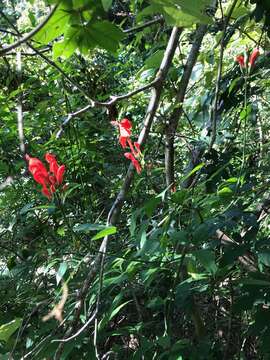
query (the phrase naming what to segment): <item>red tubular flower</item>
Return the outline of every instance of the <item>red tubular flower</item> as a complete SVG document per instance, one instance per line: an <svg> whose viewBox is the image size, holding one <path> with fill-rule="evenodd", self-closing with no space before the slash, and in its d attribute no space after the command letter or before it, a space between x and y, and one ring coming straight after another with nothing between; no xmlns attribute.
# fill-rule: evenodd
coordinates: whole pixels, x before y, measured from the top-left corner
<svg viewBox="0 0 270 360"><path fill-rule="evenodd" d="M137 172L139 174L141 173L142 169L138 161L133 155L134 154L129 153L125 153L124 155L127 159L131 160L131 161Z"/></svg>
<svg viewBox="0 0 270 360"><path fill-rule="evenodd" d="M54 155L49 153L46 153L45 158L48 163L49 163L50 167L50 172L54 174L53 175L56 181L52 182L54 183L57 182L58 185L62 184L63 180L63 176L65 172L65 165L63 165L59 166Z"/></svg>
<svg viewBox="0 0 270 360"><path fill-rule="evenodd" d="M122 147L126 148L128 143L128 145L131 151L131 153L125 153L124 156L131 161L135 168L138 174L140 174L142 169L140 164L138 160L135 158L140 158L138 157L142 156L140 149L140 144L136 142L134 142L134 147L130 138L131 134L132 125L131 121L126 118L124 118L119 122L115 121L111 121L111 124L119 127L120 136L119 137L119 141Z"/></svg>
<svg viewBox="0 0 270 360"><path fill-rule="evenodd" d="M249 58L249 66L252 68L253 67L255 62L257 58L260 54L260 52L258 48L255 48L252 52Z"/></svg>
<svg viewBox="0 0 270 360"><path fill-rule="evenodd" d="M40 160L36 158L31 158L27 153L25 157L29 164L29 170L33 176L34 180L38 183L42 185L42 192L50 201L53 194L56 190L56 185L61 185L63 181L63 177L65 172L65 165L59 166L54 155L47 153L45 156L46 161L50 164L50 174L44 165Z"/></svg>
<svg viewBox="0 0 270 360"><path fill-rule="evenodd" d="M49 153L46 153L45 156L46 161L49 163L50 167L50 172L53 172L51 173L56 174L59 167L59 166L56 160L55 156Z"/></svg>
<svg viewBox="0 0 270 360"><path fill-rule="evenodd" d="M111 124L115 126L118 126L119 128L120 135L119 140L120 143L123 148L126 148L127 145L126 144L131 135L132 124L131 121L126 118L124 118L119 122L115 121L111 121Z"/></svg>
<svg viewBox="0 0 270 360"><path fill-rule="evenodd" d="M45 167L41 161L37 158L31 158L27 153L25 157L29 164L29 171L34 175L38 173L41 174L39 175L45 178L48 178L48 173ZM38 182L37 179L36 181Z"/></svg>
<svg viewBox="0 0 270 360"><path fill-rule="evenodd" d="M56 178L58 185L62 184L63 180L63 178L65 171L65 165L61 165L58 169L57 171Z"/></svg>
<svg viewBox="0 0 270 360"><path fill-rule="evenodd" d="M244 56L240 54L241 55L237 55L236 58L236 60L239 64L241 68L245 68L245 61Z"/></svg>

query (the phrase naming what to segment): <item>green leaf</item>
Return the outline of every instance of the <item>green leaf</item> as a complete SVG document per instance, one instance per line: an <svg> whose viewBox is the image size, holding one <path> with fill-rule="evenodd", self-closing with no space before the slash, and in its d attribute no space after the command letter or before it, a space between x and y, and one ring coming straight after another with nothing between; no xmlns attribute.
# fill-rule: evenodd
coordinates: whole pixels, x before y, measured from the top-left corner
<svg viewBox="0 0 270 360"><path fill-rule="evenodd" d="M215 257L214 253L210 250L206 249L202 249L204 250L199 250L194 252L195 257L199 260L200 263L204 266L207 271L213 274L215 274L217 270L217 267L215 261Z"/></svg>
<svg viewBox="0 0 270 360"><path fill-rule="evenodd" d="M90 231L102 230L106 228L106 225L97 224L83 223L85 224L75 225L73 228L74 231L77 232L84 232L88 233Z"/></svg>
<svg viewBox="0 0 270 360"><path fill-rule="evenodd" d="M111 8L112 4L112 0L101 0L102 2L103 7L105 11L107 11Z"/></svg>
<svg viewBox="0 0 270 360"><path fill-rule="evenodd" d="M98 46L105 49L110 52L115 53L119 45L119 43L124 37L124 33L115 25L108 21L104 20L104 21L93 22L95 23L90 22L87 27L87 30L85 34L88 38L87 43L83 40L80 47L87 50L92 47Z"/></svg>
<svg viewBox="0 0 270 360"><path fill-rule="evenodd" d="M128 300L130 301L127 301L123 303L114 309L111 313L108 320L110 321L115 315L117 315L118 312L125 306L133 300Z"/></svg>
<svg viewBox="0 0 270 360"><path fill-rule="evenodd" d="M263 251L265 252L261 252L258 254L258 258L259 262L260 263L266 266L270 267L270 252L268 251Z"/></svg>
<svg viewBox="0 0 270 360"><path fill-rule="evenodd" d="M206 8L210 6L212 2L211 0L200 0L202 1L194 0L150 0L154 4L161 7L161 11L163 14L167 23L173 25L184 27L192 26L196 23L200 23L207 24L212 22L212 18L206 14Z"/></svg>
<svg viewBox="0 0 270 360"><path fill-rule="evenodd" d="M263 286L269 287L270 286L270 282L265 280L255 279L245 279L241 281L241 284L245 285L258 286L260 287Z"/></svg>
<svg viewBox="0 0 270 360"><path fill-rule="evenodd" d="M160 198L153 198L146 202L146 205L145 203L144 208L145 212L148 217L151 217L156 208L160 202L161 201Z"/></svg>
<svg viewBox="0 0 270 360"><path fill-rule="evenodd" d="M20 327L22 323L22 319L20 318L15 318L15 319L8 323L4 324L0 326L0 340L7 342L11 335Z"/></svg>
<svg viewBox="0 0 270 360"><path fill-rule="evenodd" d="M58 285L60 281L61 281L64 275L65 274L68 267L68 266L66 262L62 262L60 265L56 274L56 279L57 285Z"/></svg>
<svg viewBox="0 0 270 360"><path fill-rule="evenodd" d="M146 60L144 65L144 69L157 68L159 68L160 65L163 57L164 56L164 52L163 50L159 50L157 51L149 57Z"/></svg>
<svg viewBox="0 0 270 360"><path fill-rule="evenodd" d="M59 42L53 44L53 59L55 60L59 57L63 56L65 58L69 58L75 51L77 47L77 44L75 40L75 36L76 36L78 32L75 31L75 29L73 29L74 33L73 32L73 37L65 37L63 41Z"/></svg>
<svg viewBox="0 0 270 360"><path fill-rule="evenodd" d="M105 228L107 229L102 230L95 235L91 240L97 240L106 236L108 236L116 233L117 232L117 228L115 226L111 226L109 227Z"/></svg>
<svg viewBox="0 0 270 360"><path fill-rule="evenodd" d="M67 11L71 9L64 3L62 3L57 9L53 15L41 30L34 36L34 40L41 43L46 44L53 40L64 33L68 22L70 18L70 13Z"/></svg>
<svg viewBox="0 0 270 360"><path fill-rule="evenodd" d="M226 187L221 188L223 189L218 190L217 194L220 196L225 197L231 197L233 194L233 190L231 188L224 186Z"/></svg>
<svg viewBox="0 0 270 360"><path fill-rule="evenodd" d="M198 171L203 167L205 166L205 163L201 163L199 164L195 167L185 176L180 180L184 181L190 177L192 175Z"/></svg>

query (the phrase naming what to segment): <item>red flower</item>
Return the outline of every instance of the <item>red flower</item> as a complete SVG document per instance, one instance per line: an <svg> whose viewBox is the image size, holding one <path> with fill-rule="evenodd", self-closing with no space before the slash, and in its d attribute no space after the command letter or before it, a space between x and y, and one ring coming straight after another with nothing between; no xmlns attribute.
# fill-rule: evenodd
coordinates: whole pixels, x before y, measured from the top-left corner
<svg viewBox="0 0 270 360"><path fill-rule="evenodd" d="M241 68L245 68L245 63L244 56L242 55L237 55L236 58L236 60L239 64Z"/></svg>
<svg viewBox="0 0 270 360"><path fill-rule="evenodd" d="M39 159L35 158L31 158L27 153L26 155L26 159L29 163L29 170L33 176L36 182L46 187L46 186L49 182L49 175L45 167L42 162Z"/></svg>
<svg viewBox="0 0 270 360"><path fill-rule="evenodd" d="M255 48L252 52L249 58L248 64L251 69L254 65L257 58L260 54L259 49L257 48ZM236 60L239 64L242 70L246 68L246 63L244 55L240 54L236 56Z"/></svg>
<svg viewBox="0 0 270 360"><path fill-rule="evenodd" d="M124 155L127 159L131 160L131 161L137 172L139 174L141 173L142 169L137 159L130 153L125 153Z"/></svg>
<svg viewBox="0 0 270 360"><path fill-rule="evenodd" d="M255 62L257 58L260 54L259 49L257 48L255 48L252 52L249 58L249 63L250 67L253 67Z"/></svg>
<svg viewBox="0 0 270 360"><path fill-rule="evenodd" d="M56 160L55 156L49 153L46 153L45 158L48 163L49 163L50 167L50 172L53 173L54 176L58 185L62 184L63 180L63 176L65 171L65 165L63 165L59 166ZM54 183L53 184L54 186Z"/></svg>
<svg viewBox="0 0 270 360"><path fill-rule="evenodd" d="M50 166L49 173L43 163L39 159L35 158L31 158L27 153L25 157L29 164L28 168L33 177L36 182L42 185L42 192L50 201L53 194L56 190L56 185L61 185L63 181L63 178L65 170L65 165L59 166L54 155L46 153L45 158Z"/></svg>
<svg viewBox="0 0 270 360"><path fill-rule="evenodd" d="M111 121L111 124L119 127L120 134L119 141L122 147L126 148L128 143L128 145L131 151L131 153L125 153L124 156L130 160L131 160L133 164L136 169L137 173L140 173L142 169L139 162L136 158L138 158L142 156L142 154L140 150L140 144L136 142L135 141L133 145L132 142L130 138L131 134L132 125L131 121L126 118L124 118L119 122L115 121Z"/></svg>
<svg viewBox="0 0 270 360"><path fill-rule="evenodd" d="M115 121L111 121L111 124L119 127L120 134L119 141L122 147L125 148L126 148L127 145L126 144L131 135L132 124L131 121L126 118L124 118L119 122Z"/></svg>

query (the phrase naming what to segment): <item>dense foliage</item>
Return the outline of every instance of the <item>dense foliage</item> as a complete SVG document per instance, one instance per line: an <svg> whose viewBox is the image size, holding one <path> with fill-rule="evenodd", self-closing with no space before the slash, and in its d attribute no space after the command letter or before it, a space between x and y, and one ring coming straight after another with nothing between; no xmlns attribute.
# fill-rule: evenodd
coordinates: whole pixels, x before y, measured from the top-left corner
<svg viewBox="0 0 270 360"><path fill-rule="evenodd" d="M269 174L270 96L269 83L270 61L270 8L268 0L22 0L7 0L0 3L0 328L0 359L167 359L171 360L224 359L270 359L270 309Z"/></svg>

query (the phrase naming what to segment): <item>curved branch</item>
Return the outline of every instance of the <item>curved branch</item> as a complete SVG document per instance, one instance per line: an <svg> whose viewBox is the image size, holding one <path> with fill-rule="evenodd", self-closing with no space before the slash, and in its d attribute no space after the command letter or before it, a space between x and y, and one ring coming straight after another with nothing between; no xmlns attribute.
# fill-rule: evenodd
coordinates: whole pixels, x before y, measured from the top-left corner
<svg viewBox="0 0 270 360"><path fill-rule="evenodd" d="M155 80L150 83L139 88L126 94L115 96L111 96L111 100L107 102L101 102L93 100L92 101L92 102L83 108L78 110L75 112L68 114L67 118L64 120L59 130L56 135L56 138L59 139L62 135L64 131L64 129L70 122L73 118L80 116L86 112L90 109L94 107L105 107L109 108L111 107L119 101L122 100L129 98L137 94L157 85L160 78L156 78Z"/></svg>
<svg viewBox="0 0 270 360"><path fill-rule="evenodd" d="M59 5L55 5L48 15L46 16L40 24L26 35L14 43L8 46L1 49L0 50L0 56L5 54L21 45L21 44L25 43L32 37L42 29L46 24L52 16L56 10L58 6ZM1 13L2 17L3 15L2 10Z"/></svg>
<svg viewBox="0 0 270 360"><path fill-rule="evenodd" d="M180 34L182 30L176 27L174 27L165 51L163 59L156 77L157 82L152 91L152 95L147 109L143 128L140 133L138 141L141 144L145 143L147 139L152 123L159 105L160 98L166 76L171 65L179 39ZM109 237L105 236L100 246L98 255L90 265L90 270L83 284L79 294L73 321L64 338L69 338L73 333L77 326L86 296L93 280L100 268L101 273L103 267L106 254ZM130 165L121 189L109 212L107 219L107 224L110 225L115 224L117 220L134 176L134 168L132 164ZM60 359L63 349L64 344L62 341L57 350L55 356L55 360Z"/></svg>

